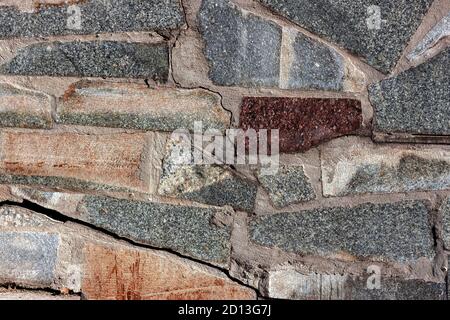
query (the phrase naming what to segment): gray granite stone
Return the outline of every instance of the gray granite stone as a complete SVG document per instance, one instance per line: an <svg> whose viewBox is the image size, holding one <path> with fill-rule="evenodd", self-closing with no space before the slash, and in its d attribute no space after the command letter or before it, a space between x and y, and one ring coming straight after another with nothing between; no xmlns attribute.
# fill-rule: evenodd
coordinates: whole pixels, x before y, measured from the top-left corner
<svg viewBox="0 0 450 320"><path fill-rule="evenodd" d="M315 192L311 184L309 179L305 174L302 166L280 166L278 173L274 175L263 175L259 172L258 179L264 189L268 194L275 207L282 208L292 204L309 201L316 198Z"/></svg>
<svg viewBox="0 0 450 320"><path fill-rule="evenodd" d="M227 86L245 86L249 87L258 86L278 86L279 80L279 67L281 40L281 28L275 24L251 14L245 14L227 0L203 0L199 15L200 31L205 42L205 53L210 65L210 77L215 84Z"/></svg>
<svg viewBox="0 0 450 320"><path fill-rule="evenodd" d="M441 40L446 38L450 36L450 11L445 17L434 26L424 38L417 46L407 57L411 60L417 60L430 49L434 47Z"/></svg>
<svg viewBox="0 0 450 320"><path fill-rule="evenodd" d="M329 47L310 38L300 33L298 33L293 44L294 55L294 59L291 66L289 78L289 88L294 89L306 89L329 90L338 91L342 90L344 79L345 65L344 67L343 57L334 50Z"/></svg>
<svg viewBox="0 0 450 320"><path fill-rule="evenodd" d="M19 11L16 7L0 7L0 38L46 36L76 34L88 34L137 31L159 31L176 29L184 25L184 15L179 1L175 0L90 0L86 1L78 1L75 7L66 4L42 6L32 13ZM79 24L74 19L79 18ZM76 13L73 8L78 8Z"/></svg>
<svg viewBox="0 0 450 320"><path fill-rule="evenodd" d="M106 41L93 41L87 42L76 41L72 42L54 42L34 44L19 50L13 59L0 67L0 73L16 75L51 76L99 77L128 78L138 78L151 79L163 82L167 81L169 66L169 52L166 44L152 44Z"/></svg>
<svg viewBox="0 0 450 320"><path fill-rule="evenodd" d="M185 148L184 141L178 141L171 139L167 142L166 155L163 161L163 167L158 189L160 195L184 199L216 206L230 206L237 210L239 210L251 212L254 208L257 190L256 182L250 181L226 166L200 164L196 165L190 161L186 163L185 159L193 159L192 148Z"/></svg>
<svg viewBox="0 0 450 320"><path fill-rule="evenodd" d="M343 0L339 1L321 0L312 1L308 0L258 0L276 13L280 14L308 30L318 35L328 39L336 43L366 59L368 63L383 72L387 73L392 70L412 36L420 24L423 17L428 10L433 0L379 0L375 1L365 0ZM366 23L373 21L366 19L377 18L377 13L371 10L371 5L377 5L380 10L380 18L381 24L379 29L376 23Z"/></svg>
<svg viewBox="0 0 450 320"><path fill-rule="evenodd" d="M447 197L443 202L440 208L440 213L442 216L443 221L442 228L442 232L443 232L442 236L444 243L444 247L448 250L450 250L450 197Z"/></svg>
<svg viewBox="0 0 450 320"><path fill-rule="evenodd" d="M376 84L370 85L369 90L370 99L374 109L374 131L386 133L401 133L423 135L450 135L450 115L448 111L450 106L449 92L450 82L450 47L424 64Z"/></svg>
<svg viewBox="0 0 450 320"><path fill-rule="evenodd" d="M7 284L11 283L44 287L51 285L54 278L55 267L57 258L57 252L59 244L59 237L53 234L29 232L2 232L0 235L0 282Z"/></svg>
<svg viewBox="0 0 450 320"><path fill-rule="evenodd" d="M250 226L250 238L253 242L263 246L276 247L289 252L325 256L329 256L344 252L362 258L377 258L402 262L414 261L422 257L432 258L434 254L433 249L434 241L426 202L418 201L407 201L398 203L382 204L364 204L354 207L338 207L308 210L296 213L281 213L258 218L251 221Z"/></svg>
<svg viewBox="0 0 450 320"><path fill-rule="evenodd" d="M228 215L227 211L216 208L205 208L180 205L135 201L105 197L86 196L78 206L78 210L81 215L81 219L98 227L134 241L156 247L172 250L197 259L223 265L228 262L230 253L230 228L226 226L220 226L213 223L214 219L219 215Z"/></svg>

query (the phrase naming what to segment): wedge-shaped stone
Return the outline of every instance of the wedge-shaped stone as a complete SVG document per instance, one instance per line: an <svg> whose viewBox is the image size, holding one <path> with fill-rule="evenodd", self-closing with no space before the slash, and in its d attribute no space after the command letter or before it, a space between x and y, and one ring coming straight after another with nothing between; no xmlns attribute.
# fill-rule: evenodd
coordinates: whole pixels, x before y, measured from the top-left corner
<svg viewBox="0 0 450 320"><path fill-rule="evenodd" d="M110 127L162 131L167 131L171 132L178 129L187 129L193 131L195 121L202 122L203 127L223 131L230 126L230 114L221 107L220 96L201 89L188 90L180 89L150 89L144 85L100 82L80 82L68 89L64 96L59 99L57 114L57 122L64 124L103 127Z"/></svg>
<svg viewBox="0 0 450 320"><path fill-rule="evenodd" d="M385 0L374 1L362 0L342 0L338 1L320 0L257 0L273 11L287 18L310 31L336 43L366 59L368 63L383 72L388 73L396 64L409 41L417 29L433 1L434 0L401 0L397 1Z"/></svg>
<svg viewBox="0 0 450 320"><path fill-rule="evenodd" d="M24 12L13 6L0 7L0 38L25 37L43 37L55 35L84 34L92 34L137 31L159 31L176 29L182 26L184 22L184 17L180 3L176 0L98 0L76 1L52 1L38 0L33 2L36 7L34 12ZM16 2L25 2L29 0L20 0Z"/></svg>
<svg viewBox="0 0 450 320"><path fill-rule="evenodd" d="M377 204L368 203L353 207L338 207L315 209L291 213L280 213L253 219L250 223L250 239L257 244L269 247L277 247L288 252L329 257L344 253L352 255L358 258L370 258L402 262L415 261L422 257L429 258L434 257L432 227L429 221L428 203L421 201L406 201L397 203Z"/></svg>
<svg viewBox="0 0 450 320"><path fill-rule="evenodd" d="M83 278L82 290L84 295L87 299L116 300L232 300L246 300L255 299L256 295L254 291L231 281L221 273L184 260L150 251L101 245L88 245L84 251L86 262Z"/></svg>
<svg viewBox="0 0 450 320"><path fill-rule="evenodd" d="M0 127L42 128L44 129L52 127L52 102L50 97L44 94L28 90L18 88L6 83L0 83Z"/></svg>
<svg viewBox="0 0 450 320"><path fill-rule="evenodd" d="M52 131L25 131L21 132L5 130L0 133L0 184L38 185L71 190L134 190L144 192L149 190L149 178L144 174L150 170L145 163L145 149L148 140L146 134L89 134L67 133Z"/></svg>
<svg viewBox="0 0 450 320"><path fill-rule="evenodd" d="M450 115L448 111L450 106L449 90L450 82L450 47L433 58L418 67L408 70L396 76L370 86L369 91L370 100L374 108L374 130L386 134L438 135L450 135Z"/></svg>
<svg viewBox="0 0 450 320"><path fill-rule="evenodd" d="M418 191L450 189L450 149L445 147L412 148L400 145L376 145L367 140L344 139L335 141L324 147L322 154L322 173L323 191L325 196L339 196L369 193L388 193Z"/></svg>
<svg viewBox="0 0 450 320"><path fill-rule="evenodd" d="M0 67L0 73L4 74L19 75L46 76L83 77L130 78L151 79L162 82L167 82L169 68L169 52L166 44L154 44L108 41L74 41L72 42L46 42L33 44L18 50L15 56L8 62Z"/></svg>

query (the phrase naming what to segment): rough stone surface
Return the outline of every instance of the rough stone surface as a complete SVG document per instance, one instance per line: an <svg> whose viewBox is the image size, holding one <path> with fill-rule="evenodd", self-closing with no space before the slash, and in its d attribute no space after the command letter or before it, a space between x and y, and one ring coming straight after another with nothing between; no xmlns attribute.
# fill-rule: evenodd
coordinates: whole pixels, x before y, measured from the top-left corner
<svg viewBox="0 0 450 320"><path fill-rule="evenodd" d="M413 261L423 257L432 258L434 254L433 249L434 242L426 202L418 201L407 201L398 203L382 204L365 204L354 207L338 207L315 209L294 213L281 213L255 219L250 222L250 238L253 242L266 247L276 247L289 252L327 256L331 256L344 252L359 258L374 258L386 260L404 261Z"/></svg>
<svg viewBox="0 0 450 320"><path fill-rule="evenodd" d="M33 301L35 300L40 301L47 300L51 301L56 300L54 301L61 300L80 300L80 296L74 295L55 295L47 292L41 291L36 291L14 290L0 290L0 301Z"/></svg>
<svg viewBox="0 0 450 320"><path fill-rule="evenodd" d="M85 248L86 264L83 279L83 296L88 299L115 300L232 300L251 300L256 298L255 292L229 280L225 275L187 261L149 251L135 250L130 248L110 247L95 245L90 245Z"/></svg>
<svg viewBox="0 0 450 320"><path fill-rule="evenodd" d="M245 130L250 129L258 130L259 128L272 129L279 129L280 137L280 152L294 152L305 151L322 143L322 142L353 133L361 127L362 121L361 103L357 100L345 99L293 98L251 97L247 97L243 99L240 117L240 127Z"/></svg>
<svg viewBox="0 0 450 320"><path fill-rule="evenodd" d="M230 253L230 228L226 226L221 226L214 224L214 218L221 216L227 216L229 212L218 208L206 208L172 204L167 204L152 202L145 202L94 196L86 196L79 205L80 218L101 228L138 242L161 248L171 249L194 258L222 265L227 264Z"/></svg>
<svg viewBox="0 0 450 320"><path fill-rule="evenodd" d="M450 150L446 148L431 147L418 149L404 146L380 145L373 144L367 140L346 139L326 145L322 151L322 172L323 192L325 196L339 196L370 193L392 193L418 191L450 189Z"/></svg>
<svg viewBox="0 0 450 320"><path fill-rule="evenodd" d="M4 131L0 133L0 184L38 185L73 190L134 190L144 192L149 191L148 178L140 174L148 171L143 164L145 159L144 152L147 140L146 135L142 134L116 134L104 135L50 132L44 131L26 131L22 132Z"/></svg>
<svg viewBox="0 0 450 320"><path fill-rule="evenodd" d="M57 113L57 123L76 125L163 131L171 132L178 129L193 130L195 121L201 121L204 128L223 131L230 126L230 114L221 107L220 96L201 89L188 90L180 89L150 89L143 85L139 85L98 82L81 82L68 89L65 95L60 98Z"/></svg>
<svg viewBox="0 0 450 320"><path fill-rule="evenodd" d="M407 56L410 60L414 60L418 59L434 46L438 44L440 40L450 37L450 11L442 20L437 23L411 53Z"/></svg>
<svg viewBox="0 0 450 320"><path fill-rule="evenodd" d="M280 72L279 67L281 40L281 28L273 23L248 13L245 14L228 0L204 0L199 13L200 31L205 42L205 55L210 64L210 77L216 85L233 86L239 85L246 86L278 86Z"/></svg>
<svg viewBox="0 0 450 320"><path fill-rule="evenodd" d="M230 206L236 209L251 212L255 205L255 201L257 190L257 185L253 182L226 167L217 165L197 165L190 162L185 164L184 159L193 159L192 148L188 150L184 148L184 141L179 141L174 139L170 139L167 144L167 150L163 165L159 186L159 194L208 204L218 206Z"/></svg>
<svg viewBox="0 0 450 320"><path fill-rule="evenodd" d="M0 38L46 36L76 34L89 34L137 31L158 31L176 29L182 26L184 22L183 12L179 1L175 0L90 0L86 1L75 1L67 3L61 2L53 4L42 4L36 8L34 12L24 12L15 7L9 6L0 8Z"/></svg>
<svg viewBox="0 0 450 320"><path fill-rule="evenodd" d="M446 289L445 283L426 282L419 280L410 280L398 278L381 277L380 289L368 289L367 284L368 277L357 277L345 275L312 273L310 274L303 274L295 270L280 270L271 272L269 274L268 296L272 298L283 299L310 300L444 300Z"/></svg>
<svg viewBox="0 0 450 320"><path fill-rule="evenodd" d="M298 33L296 38L293 44L294 56L290 71L289 82L289 88L294 89L298 88L305 89L330 90L337 91L342 90L344 78L344 64L343 57L331 48L308 37L302 34Z"/></svg>
<svg viewBox="0 0 450 320"><path fill-rule="evenodd" d="M162 82L167 81L169 69L169 52L166 44L153 44L110 41L74 41L70 42L57 42L37 43L18 50L15 56L8 62L0 67L0 74L43 76L56 76L122 78L136 78L151 79Z"/></svg>
<svg viewBox="0 0 450 320"><path fill-rule="evenodd" d="M447 197L443 202L440 208L440 213L442 216L443 221L442 228L443 228L442 232L443 232L442 236L444 243L444 247L448 250L450 250L450 197Z"/></svg>
<svg viewBox="0 0 450 320"><path fill-rule="evenodd" d="M399 75L370 86L369 91L370 99L374 109L374 130L385 133L401 133L421 135L450 135L450 115L448 111L450 104L449 94L450 76L449 70L450 66L450 47L444 51L427 62L415 68L406 71Z"/></svg>
<svg viewBox="0 0 450 320"><path fill-rule="evenodd" d="M361 0L347 0L337 1L321 0L317 1L301 0L257 0L273 11L282 15L317 35L322 36L336 43L366 59L368 63L386 74L393 69L410 39L417 29L433 0L402 0L398 1L384 0L373 1ZM374 5L378 6L380 26L370 23L375 20L369 18L378 18L377 12L370 7Z"/></svg>
<svg viewBox="0 0 450 320"><path fill-rule="evenodd" d="M35 286L50 286L53 280L59 242L59 237L53 234L30 232L2 232L0 235L0 282L5 284L12 283Z"/></svg>
<svg viewBox="0 0 450 320"><path fill-rule="evenodd" d="M52 118L51 114L52 110L52 102L50 97L40 93L18 88L6 83L0 83L0 127L42 128L45 129L52 127Z"/></svg>
<svg viewBox="0 0 450 320"><path fill-rule="evenodd" d="M265 191L268 193L271 200L275 207L282 208L292 204L309 201L316 198L315 192L308 178L305 174L302 166L281 166L277 174L275 175L265 175L259 174L258 179Z"/></svg>

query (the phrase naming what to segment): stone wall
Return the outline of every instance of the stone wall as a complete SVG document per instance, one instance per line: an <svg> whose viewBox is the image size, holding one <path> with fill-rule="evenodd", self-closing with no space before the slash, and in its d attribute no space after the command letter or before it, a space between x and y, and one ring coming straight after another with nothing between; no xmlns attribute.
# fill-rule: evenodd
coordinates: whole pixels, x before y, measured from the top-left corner
<svg viewBox="0 0 450 320"><path fill-rule="evenodd" d="M0 299L267 299L447 299L447 276L450 241L450 0L334 0L0 0ZM218 148L210 162L180 164L182 159L195 158L199 150L183 148L183 142L172 134L181 128L201 139L195 129L200 121L203 129L221 137L233 129L253 129L260 139L265 129L279 133L279 144L268 145L271 153L280 152L276 170L266 175L263 163L218 161ZM249 139L244 142L243 151L253 149ZM227 139L228 147L243 141Z"/></svg>

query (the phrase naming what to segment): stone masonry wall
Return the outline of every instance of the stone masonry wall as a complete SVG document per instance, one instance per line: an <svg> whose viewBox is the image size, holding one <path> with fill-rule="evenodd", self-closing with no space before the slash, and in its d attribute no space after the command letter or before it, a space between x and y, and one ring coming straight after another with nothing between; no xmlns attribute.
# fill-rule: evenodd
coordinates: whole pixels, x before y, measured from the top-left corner
<svg viewBox="0 0 450 320"><path fill-rule="evenodd" d="M0 0L0 299L339 299L448 299L447 269L450 239L450 0L66 0ZM180 160L198 157L198 148L185 148L187 142L172 133L182 128L205 147L207 143L195 128L199 124L213 136L224 136L232 129L253 129L261 141L263 132L279 133L279 144L271 143L269 156L280 152L278 169L267 175L263 163L217 161L219 147L209 163L185 163ZM232 140L227 136L226 145L252 151L252 140Z"/></svg>

